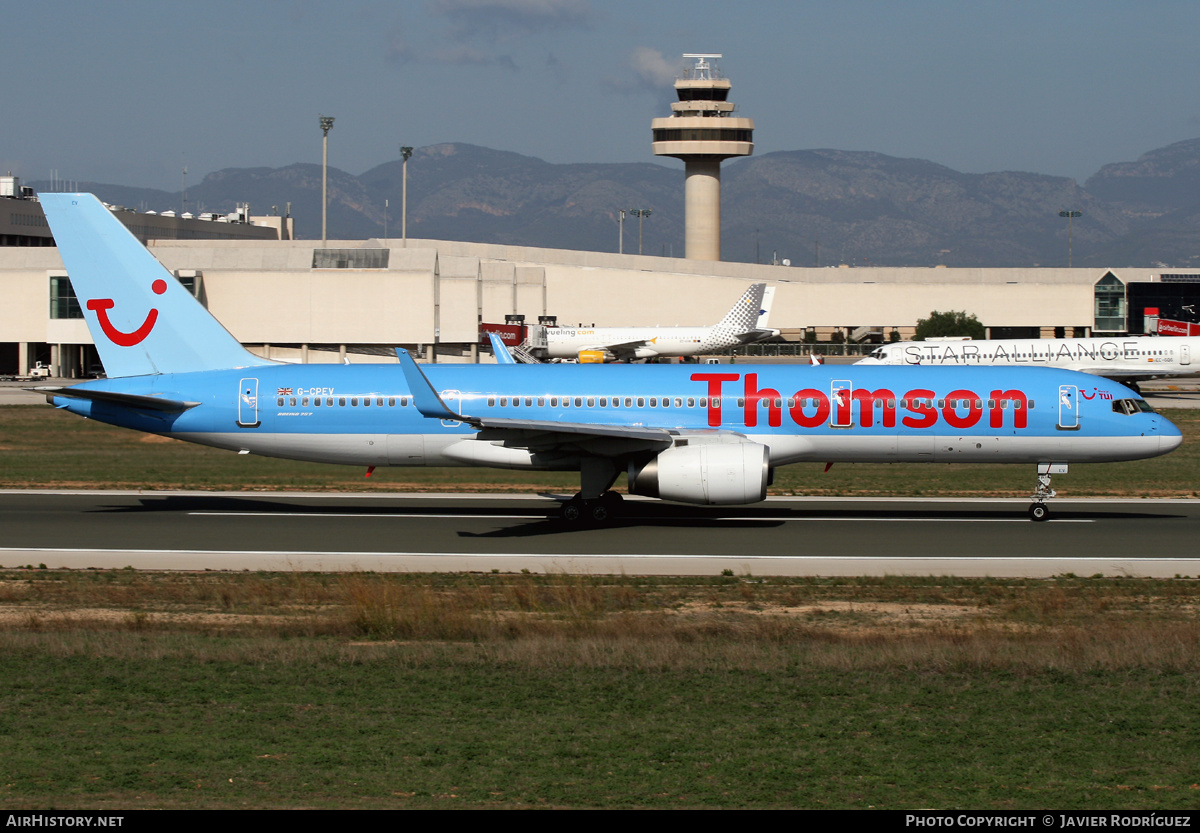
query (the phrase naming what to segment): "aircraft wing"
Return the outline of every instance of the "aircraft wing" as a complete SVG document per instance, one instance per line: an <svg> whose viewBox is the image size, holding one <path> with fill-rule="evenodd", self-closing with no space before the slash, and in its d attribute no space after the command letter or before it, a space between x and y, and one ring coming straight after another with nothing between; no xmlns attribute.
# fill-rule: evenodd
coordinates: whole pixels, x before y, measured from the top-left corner
<svg viewBox="0 0 1200 833"><path fill-rule="evenodd" d="M590 350L603 350L609 352L618 360L627 360L637 358L637 351L642 348L651 346L652 342L644 339L639 339L620 343L612 344L598 344L584 349Z"/></svg>
<svg viewBox="0 0 1200 833"><path fill-rule="evenodd" d="M480 430L479 440L502 440L508 446L539 449L572 446L587 447L590 452L605 455L615 455L641 450L660 450L673 444L673 436L667 429L607 424L577 423L506 418L476 417L456 413L448 408L408 352L398 347L396 351L419 413L426 417L460 422Z"/></svg>
<svg viewBox="0 0 1200 833"><path fill-rule="evenodd" d="M644 451L658 452L674 444L673 435L665 429L604 424L570 423L532 420L484 418L480 420L481 429L476 439L483 442L501 441L508 447L528 449L534 451L559 451L577 449L602 457L612 457Z"/></svg>

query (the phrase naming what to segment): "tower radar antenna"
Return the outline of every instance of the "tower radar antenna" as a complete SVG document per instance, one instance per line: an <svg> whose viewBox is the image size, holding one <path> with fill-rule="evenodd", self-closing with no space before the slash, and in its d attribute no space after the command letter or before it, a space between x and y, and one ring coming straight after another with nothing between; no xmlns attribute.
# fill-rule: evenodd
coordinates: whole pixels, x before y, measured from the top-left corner
<svg viewBox="0 0 1200 833"><path fill-rule="evenodd" d="M722 53L684 53L683 59L696 59L696 64L692 69L689 77L695 80L713 80L713 65L709 63L710 60L715 61L723 57Z"/></svg>

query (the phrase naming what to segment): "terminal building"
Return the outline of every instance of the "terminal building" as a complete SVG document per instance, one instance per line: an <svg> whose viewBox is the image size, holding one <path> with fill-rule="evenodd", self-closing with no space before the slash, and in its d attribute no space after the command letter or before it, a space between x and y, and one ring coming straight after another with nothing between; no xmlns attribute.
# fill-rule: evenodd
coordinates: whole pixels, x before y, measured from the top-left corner
<svg viewBox="0 0 1200 833"><path fill-rule="evenodd" d="M250 217L248 204L240 204L235 212L224 214L203 213L196 215L171 211L157 212L141 212L118 206L111 206L114 213L142 243L160 239L223 240L276 240L292 238L292 218L279 216ZM40 205L30 188L21 186L18 177L0 175L0 247L25 247L54 246L54 242Z"/></svg>
<svg viewBox="0 0 1200 833"><path fill-rule="evenodd" d="M790 342L817 341L811 350L848 341L911 337L918 320L934 310L962 310L978 317L992 337L1039 337L1134 334L1144 332L1145 308L1158 308L1162 317L1194 319L1184 307L1200 303L1200 275L1149 269L807 268L413 239L404 247L376 240L335 242L321 248L319 241L155 239L148 248L246 347L265 357L305 362L394 361L394 346L417 350L427 361L491 361L478 351L480 325L518 314L531 322L552 314L562 324L653 326L715 324L750 283L765 282L776 288L771 324ZM98 370L93 344L54 247L0 247L0 373L23 372L37 360L50 364L57 376L83 376Z"/></svg>

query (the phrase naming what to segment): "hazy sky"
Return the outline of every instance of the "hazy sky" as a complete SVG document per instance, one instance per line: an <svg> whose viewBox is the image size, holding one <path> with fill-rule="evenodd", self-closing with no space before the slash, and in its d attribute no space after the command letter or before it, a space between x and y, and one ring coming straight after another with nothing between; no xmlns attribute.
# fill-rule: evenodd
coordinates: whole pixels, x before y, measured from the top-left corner
<svg viewBox="0 0 1200 833"><path fill-rule="evenodd" d="M330 136L330 164L354 174L398 157L398 146L461 141L562 162L650 162L650 119L668 113L683 52L719 52L740 115L756 119L756 153L816 148L863 150L927 159L967 172L1014 170L1086 178L1107 162L1131 160L1154 148L1200 135L1200 4L1194 1L990 0L663 2L652 0L237 0L18 1L4 2L3 109L0 167L28 180L58 177L178 190L184 163L190 184L218 169L320 162L319 113L337 118Z"/></svg>

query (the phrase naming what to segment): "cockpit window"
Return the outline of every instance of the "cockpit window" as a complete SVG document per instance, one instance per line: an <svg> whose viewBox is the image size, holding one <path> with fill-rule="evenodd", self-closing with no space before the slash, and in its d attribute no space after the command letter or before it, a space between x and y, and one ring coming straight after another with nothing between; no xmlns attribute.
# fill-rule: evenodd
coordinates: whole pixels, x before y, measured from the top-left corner
<svg viewBox="0 0 1200 833"><path fill-rule="evenodd" d="M1132 415L1138 413L1154 413L1153 408L1143 399L1122 399L1113 401L1113 410L1117 413L1127 415Z"/></svg>

